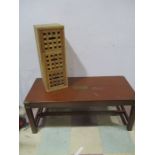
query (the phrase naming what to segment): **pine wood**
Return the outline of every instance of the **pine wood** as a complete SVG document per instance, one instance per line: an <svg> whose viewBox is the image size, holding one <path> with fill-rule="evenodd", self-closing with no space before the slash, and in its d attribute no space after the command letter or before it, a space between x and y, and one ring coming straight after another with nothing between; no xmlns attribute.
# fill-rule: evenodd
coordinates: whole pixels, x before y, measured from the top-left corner
<svg viewBox="0 0 155 155"><path fill-rule="evenodd" d="M35 34L36 38L37 47L38 51L39 59L41 71L42 76L45 89L48 92L68 87L68 83L66 65L65 46L64 27L63 25L56 24L53 24L49 25L34 25Z"/></svg>

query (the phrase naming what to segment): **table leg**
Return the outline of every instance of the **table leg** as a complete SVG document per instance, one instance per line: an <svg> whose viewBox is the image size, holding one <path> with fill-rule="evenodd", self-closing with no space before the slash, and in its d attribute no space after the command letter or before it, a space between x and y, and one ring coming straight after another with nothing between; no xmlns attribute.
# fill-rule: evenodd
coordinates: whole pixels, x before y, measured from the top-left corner
<svg viewBox="0 0 155 155"><path fill-rule="evenodd" d="M25 109L28 117L31 129L33 133L37 133L37 126L35 122L34 116L32 110L32 108L26 105L25 104Z"/></svg>
<svg viewBox="0 0 155 155"><path fill-rule="evenodd" d="M131 131L134 123L135 117L135 106L132 106L130 111L129 122L128 120L127 130L130 131Z"/></svg>
<svg viewBox="0 0 155 155"><path fill-rule="evenodd" d="M123 113L121 113L120 116L122 121L124 125L127 125L127 122L125 118ZM118 110L122 110L120 106L116 106L116 107Z"/></svg>

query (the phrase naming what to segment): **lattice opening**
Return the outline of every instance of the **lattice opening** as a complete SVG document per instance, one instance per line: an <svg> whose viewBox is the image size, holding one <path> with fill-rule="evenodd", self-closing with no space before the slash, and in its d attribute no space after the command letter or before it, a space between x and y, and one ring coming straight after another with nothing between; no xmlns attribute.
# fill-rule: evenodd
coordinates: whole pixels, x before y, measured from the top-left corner
<svg viewBox="0 0 155 155"><path fill-rule="evenodd" d="M56 69L63 69L64 65L63 54L59 52L60 53L55 53L51 52L45 55L45 57L46 67L48 71L52 71Z"/></svg>
<svg viewBox="0 0 155 155"><path fill-rule="evenodd" d="M62 70L58 72L49 73L49 83L50 87L52 87L60 85L64 85L65 83L64 78L64 74Z"/></svg>
<svg viewBox="0 0 155 155"><path fill-rule="evenodd" d="M43 50L41 51L46 52L57 49L61 49L62 47L62 34L61 30L54 30L56 31L52 30L53 31L49 30L44 30L43 32L42 30L41 36L43 40Z"/></svg>

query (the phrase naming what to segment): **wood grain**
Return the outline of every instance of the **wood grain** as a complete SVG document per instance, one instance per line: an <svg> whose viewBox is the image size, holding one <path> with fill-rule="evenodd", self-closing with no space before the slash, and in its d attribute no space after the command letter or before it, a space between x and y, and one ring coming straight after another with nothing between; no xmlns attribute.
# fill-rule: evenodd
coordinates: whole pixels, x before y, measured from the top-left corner
<svg viewBox="0 0 155 155"><path fill-rule="evenodd" d="M44 104L46 103L52 105L52 103L56 105L58 105L63 103L65 104L63 105L80 103L84 106L88 101L89 105L92 102L102 102L99 104L106 104L111 105L109 104L114 102L114 103L118 102L119 105L123 104L127 105L128 101L130 106L132 101L133 103L134 101L134 91L125 78L121 76L107 76L103 77L69 77L68 79L69 83L68 88L47 93L44 88L43 83L41 78L36 79L32 87L25 100L26 102L30 102L32 104L30 105L36 104L38 105L42 103Z"/></svg>

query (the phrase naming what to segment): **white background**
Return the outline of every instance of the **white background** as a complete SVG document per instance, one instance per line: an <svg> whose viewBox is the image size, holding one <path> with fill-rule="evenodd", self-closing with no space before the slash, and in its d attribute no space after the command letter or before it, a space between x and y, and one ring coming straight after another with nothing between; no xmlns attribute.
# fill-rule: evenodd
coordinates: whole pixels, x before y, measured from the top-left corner
<svg viewBox="0 0 155 155"><path fill-rule="evenodd" d="M40 24L59 23L65 25L66 47L68 76L95 76L118 75L124 75L134 89L134 67L135 69L134 58L135 54L134 49L134 0L79 0L75 1L71 0L24 0L20 2L20 32L19 48L20 64L20 103L21 105L27 93L36 77L40 77L40 71L37 52L33 26L35 24Z"/></svg>

